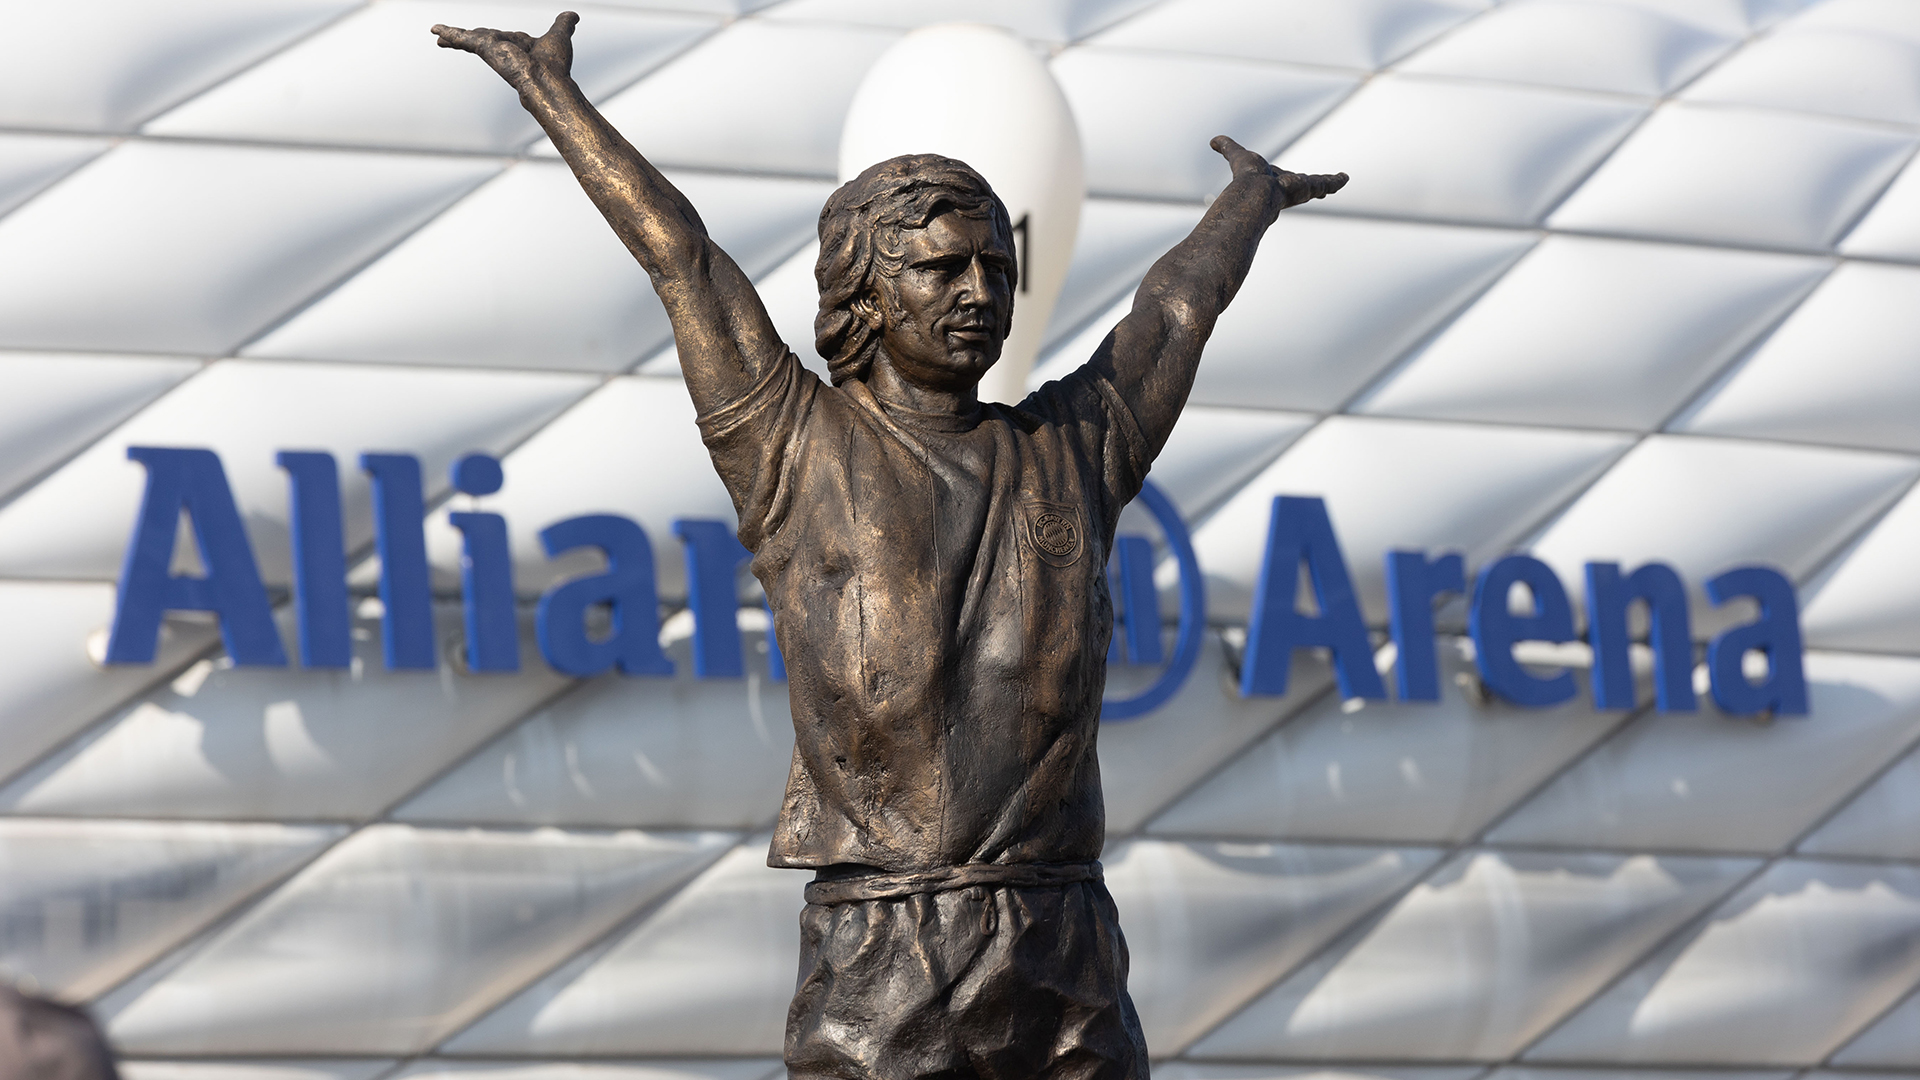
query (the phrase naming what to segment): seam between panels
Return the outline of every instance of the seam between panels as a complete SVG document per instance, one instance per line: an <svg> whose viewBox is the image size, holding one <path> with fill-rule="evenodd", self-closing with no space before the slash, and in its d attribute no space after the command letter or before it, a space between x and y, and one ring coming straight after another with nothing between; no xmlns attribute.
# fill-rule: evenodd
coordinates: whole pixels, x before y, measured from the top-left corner
<svg viewBox="0 0 1920 1080"><path fill-rule="evenodd" d="M1920 154L1920 144L1913 129L1909 128L1905 133L1909 146L1898 167L1892 170L1870 199L1864 201L1859 209L1835 232L1829 246L1837 252L1840 246L1864 221L1878 206L1888 192L1912 164L1917 154Z"/></svg>
<svg viewBox="0 0 1920 1080"><path fill-rule="evenodd" d="M1829 255L1827 268L1789 300L1774 317L1758 328L1723 361L1697 383L1681 402L1665 414L1648 430L1652 434L1704 435L1725 438L1742 438L1715 433L1687 431L1674 426L1694 416L1728 387L1753 358L1806 304L1846 261L1842 257ZM1783 440L1763 439L1758 441L1778 442Z"/></svg>
<svg viewBox="0 0 1920 1080"><path fill-rule="evenodd" d="M1864 1035L1886 1020L1910 1002L1920 1000L1920 982L1896 997L1893 1001L1839 1041L1832 1050L1819 1061L1815 1068L1826 1070L1855 1070L1882 1074L1902 1071L1902 1066L1872 1065L1836 1065L1833 1060Z"/></svg>
<svg viewBox="0 0 1920 1080"><path fill-rule="evenodd" d="M128 134L137 134L141 128L159 117L200 98L240 76L265 65L322 33L348 20L372 6L367 0L360 0L339 13L322 21L307 31L293 36L250 61L222 74L207 84L197 88L178 99L150 111L128 125Z"/></svg>
<svg viewBox="0 0 1920 1080"><path fill-rule="evenodd" d="M1920 484L1920 474L1900 486L1881 508L1845 537L1833 545L1818 558L1796 585L1796 591L1816 586L1824 587L1866 540ZM1920 654L1895 650L1861 650L1850 648L1816 648L1820 651L1843 652L1869 652L1874 655L1911 656ZM1817 599L1818 593L1816 588L1813 597L1801 601L1803 614L1808 600Z"/></svg>
<svg viewBox="0 0 1920 1080"><path fill-rule="evenodd" d="M10 218L37 201L80 171L92 165L128 141L128 137L123 135L103 135L91 132L28 132L32 134L51 134L70 137L103 138L108 144L98 152L63 170L11 206L0 212L0 221ZM0 129L0 133L17 134L12 131Z"/></svg>

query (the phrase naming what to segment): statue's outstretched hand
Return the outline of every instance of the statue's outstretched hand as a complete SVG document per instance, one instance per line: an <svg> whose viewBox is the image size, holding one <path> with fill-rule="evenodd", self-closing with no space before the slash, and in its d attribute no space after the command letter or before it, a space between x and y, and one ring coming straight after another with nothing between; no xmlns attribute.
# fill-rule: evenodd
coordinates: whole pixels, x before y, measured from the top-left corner
<svg viewBox="0 0 1920 1080"><path fill-rule="evenodd" d="M571 36L580 16L570 10L559 14L546 34L536 39L525 33L484 28L466 29L437 24L430 29L438 37L440 46L472 52L480 57L516 89L524 90L538 71L563 77L569 75L573 55Z"/></svg>
<svg viewBox="0 0 1920 1080"><path fill-rule="evenodd" d="M1227 160L1236 179L1247 175L1268 177L1282 195L1282 209L1327 196L1341 189L1348 181L1348 174L1300 174L1281 169L1271 164L1260 155L1243 147L1225 135L1211 139L1210 146Z"/></svg>

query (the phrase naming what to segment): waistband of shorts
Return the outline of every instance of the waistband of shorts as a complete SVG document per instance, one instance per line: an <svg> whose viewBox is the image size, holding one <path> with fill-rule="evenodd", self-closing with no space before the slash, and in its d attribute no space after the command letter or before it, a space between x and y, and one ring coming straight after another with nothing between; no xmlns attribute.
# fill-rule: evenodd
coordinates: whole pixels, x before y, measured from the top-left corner
<svg viewBox="0 0 1920 1080"><path fill-rule="evenodd" d="M906 873L881 873L810 882L804 893L807 904L826 906L854 902L889 899L983 887L1045 888L1104 880L1100 862L1052 864L996 864L974 863Z"/></svg>

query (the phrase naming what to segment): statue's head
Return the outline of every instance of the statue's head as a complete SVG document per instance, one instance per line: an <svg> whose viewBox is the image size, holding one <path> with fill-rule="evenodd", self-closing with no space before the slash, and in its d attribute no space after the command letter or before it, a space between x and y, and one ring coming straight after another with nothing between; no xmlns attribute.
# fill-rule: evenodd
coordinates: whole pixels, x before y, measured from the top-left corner
<svg viewBox="0 0 1920 1080"><path fill-rule="evenodd" d="M1017 263L1008 212L982 176L960 161L932 154L902 155L871 167L832 193L818 221L821 249L815 271L821 302L815 322L816 347L828 361L833 384L865 378L882 354L904 378L917 384L947 388L974 385L998 359L1011 322Z"/></svg>

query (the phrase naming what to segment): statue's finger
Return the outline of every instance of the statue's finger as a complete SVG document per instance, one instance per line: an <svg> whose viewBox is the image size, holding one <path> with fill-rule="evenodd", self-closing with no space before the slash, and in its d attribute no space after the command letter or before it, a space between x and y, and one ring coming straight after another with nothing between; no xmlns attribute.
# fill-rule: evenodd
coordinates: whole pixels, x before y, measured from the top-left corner
<svg viewBox="0 0 1920 1080"><path fill-rule="evenodd" d="M1251 153L1230 137L1224 135L1220 135L1213 138L1210 142L1210 148L1219 153L1231 163L1242 157Z"/></svg>
<svg viewBox="0 0 1920 1080"><path fill-rule="evenodd" d="M1334 193L1342 189L1348 181L1348 175L1343 172L1335 174L1316 174L1310 178L1314 181L1315 198L1320 198Z"/></svg>
<svg viewBox="0 0 1920 1080"><path fill-rule="evenodd" d="M473 52L479 44L473 31L436 23L430 30L438 39L439 47L461 49Z"/></svg>
<svg viewBox="0 0 1920 1080"><path fill-rule="evenodd" d="M562 38L570 38L581 17L577 13L570 11L563 11L557 15L546 36L558 36Z"/></svg>

